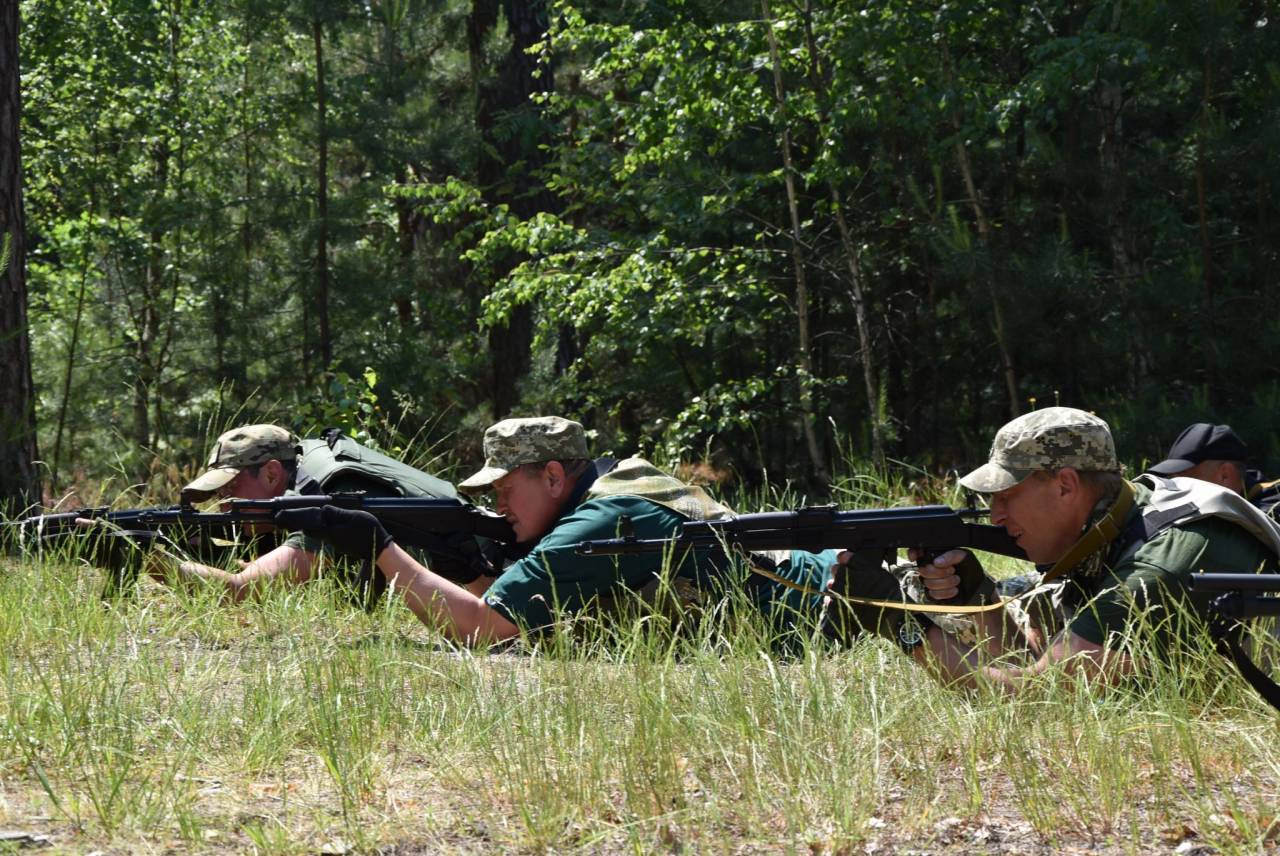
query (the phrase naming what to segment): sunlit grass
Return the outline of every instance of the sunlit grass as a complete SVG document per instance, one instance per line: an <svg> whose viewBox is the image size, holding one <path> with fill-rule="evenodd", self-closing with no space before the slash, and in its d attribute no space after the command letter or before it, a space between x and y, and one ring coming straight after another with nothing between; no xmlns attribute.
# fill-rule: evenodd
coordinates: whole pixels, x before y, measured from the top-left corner
<svg viewBox="0 0 1280 856"><path fill-rule="evenodd" d="M609 624L585 619L536 645L495 652L460 651L425 630L394 600L367 613L349 605L328 583L271 591L259 602L226 607L212 587L166 588L147 580L131 596L102 601L102 574L65 553L0 565L0 827L47 833L65 849L216 849L278 853L364 851L396 846L427 851L858 852L907 848L961 851L1086 846L1117 852L1169 851L1186 839L1225 853L1255 853L1277 834L1276 717L1205 644L1130 686L1108 692L1048 674L1022 698L940 688L895 649L874 639L837 652L806 642L784 655L770 645L768 628L741 608L670 631L670 618L639 615ZM884 480L846 483L857 505L916 494ZM783 490L733 499L741 510L792 505L803 498ZM918 501L946 498L921 488Z"/></svg>

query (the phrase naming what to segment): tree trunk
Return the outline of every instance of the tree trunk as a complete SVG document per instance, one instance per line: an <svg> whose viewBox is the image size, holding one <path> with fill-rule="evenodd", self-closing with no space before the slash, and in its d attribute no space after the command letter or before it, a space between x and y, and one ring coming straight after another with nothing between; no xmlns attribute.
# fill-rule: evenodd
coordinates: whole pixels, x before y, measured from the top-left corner
<svg viewBox="0 0 1280 856"><path fill-rule="evenodd" d="M984 271L983 276L987 284L992 312L993 330L1001 362L1008 400L1010 418L1015 418L1022 412L1016 372L1011 351L1008 344L1002 306L992 277ZM990 225L975 182L968 153L962 135L962 124L957 116L952 116L953 128L956 134L955 150L957 161L974 216L985 259L990 259ZM943 54L943 64L948 87L954 91L954 74L947 38L942 34L941 43Z"/></svg>
<svg viewBox="0 0 1280 856"><path fill-rule="evenodd" d="M1143 277L1143 267L1138 261L1137 243L1128 222L1127 187L1124 159L1124 140L1122 114L1125 105L1123 84L1101 78L1096 88L1096 102L1101 132L1098 146L1100 190L1105 212L1105 226L1108 246L1111 252L1113 275L1124 287L1121 293L1128 292ZM1142 340L1143 324L1134 323L1126 325L1129 337L1128 360L1129 388L1136 390L1146 387L1151 362L1149 351ZM1113 10L1109 32L1118 33L1123 19L1123 3L1117 2Z"/></svg>
<svg viewBox="0 0 1280 856"><path fill-rule="evenodd" d="M319 339L318 343L322 372L328 369L333 359L329 312L330 292L330 274L328 260L328 198L327 159L328 155L326 93L322 27L319 18L313 20L313 36L315 55L315 83L317 114L318 160L317 167L317 230L316 257L316 311Z"/></svg>
<svg viewBox="0 0 1280 856"><path fill-rule="evenodd" d="M789 118L779 49L767 0L760 0L773 68L776 104L781 138L780 142L784 168L784 178L791 229L791 255L796 288L796 303L798 335L799 400L804 438L815 478L829 482L829 476L815 428L816 415L811 386L814 377L812 359L812 344L809 323L809 299L794 167L792 159Z"/></svg>
<svg viewBox="0 0 1280 856"><path fill-rule="evenodd" d="M41 502L41 487L36 462L37 456L34 386L32 376L25 276L26 243L22 185L20 138L21 104L18 43L19 13L17 0L1 0L0 5L0 248L5 264L0 265L0 413L0 511L13 513Z"/></svg>
<svg viewBox="0 0 1280 856"><path fill-rule="evenodd" d="M77 297L77 301L62 388L62 398L58 411L50 478L50 490L56 497L64 432L71 399L73 375L77 354L87 290L89 261L87 251L82 262L82 275Z"/></svg>
<svg viewBox="0 0 1280 856"><path fill-rule="evenodd" d="M1202 305L1204 328L1204 346L1207 387L1212 403L1218 404L1221 392L1217 377L1217 351L1213 243L1209 228L1206 182L1206 163L1205 146L1212 113L1213 68L1211 54L1206 51L1203 63L1203 88L1201 114L1197 135L1195 176L1198 230L1201 254L1202 278Z"/></svg>
<svg viewBox="0 0 1280 856"><path fill-rule="evenodd" d="M881 394L877 378L877 360L872 348L872 341L866 308L865 283L862 271L860 253L845 216L843 195L833 179L827 182L848 273L859 343L859 359L861 363L871 431L872 459L878 467L885 463L884 434L884 415L881 411ZM820 125L818 131L819 139L832 139L828 94L830 90L821 67L812 26L812 9L810 0L805 0L803 21L809 62L810 84L816 101Z"/></svg>
<svg viewBox="0 0 1280 856"><path fill-rule="evenodd" d="M547 160L541 148L545 134L500 132L500 121L539 121L538 109L529 96L553 89L552 68L538 66L537 59L527 50L546 37L547 27L546 0L505 0L500 4L512 42L496 74L491 74L485 63L484 43L497 22L500 5L496 0L474 0L468 24L468 41L475 100L475 125L483 141L477 164L477 182L490 203L506 203L518 217L527 218L541 211L555 211L556 201L539 179L538 172ZM533 307L516 305L506 325L492 327L488 333L491 373L490 396L495 420L504 416L519 402L518 381L529 371L533 333ZM511 258L508 265L514 267L519 259Z"/></svg>

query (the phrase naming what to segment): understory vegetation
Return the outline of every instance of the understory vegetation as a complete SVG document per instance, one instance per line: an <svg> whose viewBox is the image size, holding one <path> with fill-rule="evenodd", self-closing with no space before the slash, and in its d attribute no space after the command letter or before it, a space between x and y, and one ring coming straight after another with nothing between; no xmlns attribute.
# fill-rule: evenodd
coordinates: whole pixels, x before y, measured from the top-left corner
<svg viewBox="0 0 1280 856"><path fill-rule="evenodd" d="M753 486L768 476L825 488L842 439L867 460L906 459L941 471L981 459L991 432L1015 413L1057 402L1098 412L1114 427L1123 458L1153 460L1188 421L1231 422L1264 462L1278 454L1280 224L1280 85L1274 8L1263 2L808 2L616 0L164 0L21 0L22 150L35 407L45 496L55 498L110 476L155 487L167 465L201 459L210 424L224 424L255 400L277 401L290 428L324 424L328 402L349 401L373 377L368 405L477 461L482 428L505 415L565 414L586 424L599 448L709 458Z"/></svg>

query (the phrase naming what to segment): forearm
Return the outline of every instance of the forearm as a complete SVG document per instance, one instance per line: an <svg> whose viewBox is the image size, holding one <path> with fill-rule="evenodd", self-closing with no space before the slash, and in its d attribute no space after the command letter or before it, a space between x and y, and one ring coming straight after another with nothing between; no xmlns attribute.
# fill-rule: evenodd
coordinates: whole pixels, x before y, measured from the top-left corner
<svg viewBox="0 0 1280 856"><path fill-rule="evenodd" d="M260 593L267 581L280 577L289 585L304 582L310 578L315 556L310 552L286 545L277 548L245 565L240 571L235 573L195 562L183 562L177 567L181 575L220 582L226 587L226 595L232 601L237 603Z"/></svg>
<svg viewBox="0 0 1280 856"><path fill-rule="evenodd" d="M1066 632L1056 638L1045 653L1034 662L1024 666L990 665L990 659L975 648L966 649L955 638L943 633L936 627L930 630L926 644L913 651L915 659L943 682L953 686L972 688L985 684L994 686L1008 693L1022 691L1030 681L1051 668L1060 667L1065 675L1107 685L1114 683L1134 669L1130 656Z"/></svg>
<svg viewBox="0 0 1280 856"><path fill-rule="evenodd" d="M955 635L943 631L937 626L930 627L926 635L925 643L914 650L913 658L943 683L970 688L981 682L992 682L1007 688L1005 678L1017 670L1000 667L993 668L985 664L1020 650L1025 650L1025 642L1015 628L1005 620L1003 609L974 615L976 641L968 645Z"/></svg>
<svg viewBox="0 0 1280 856"><path fill-rule="evenodd" d="M423 623L438 629L451 638L467 644L481 644L513 637L519 632L517 627L491 608L475 593L432 572L420 564L393 542L378 556L377 565L393 589L401 594L406 604Z"/></svg>

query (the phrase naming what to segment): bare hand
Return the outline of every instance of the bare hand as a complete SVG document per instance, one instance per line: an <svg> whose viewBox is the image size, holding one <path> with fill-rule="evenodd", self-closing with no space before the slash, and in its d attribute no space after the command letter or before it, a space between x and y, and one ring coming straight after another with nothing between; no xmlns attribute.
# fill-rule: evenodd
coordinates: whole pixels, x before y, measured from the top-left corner
<svg viewBox="0 0 1280 856"><path fill-rule="evenodd" d="M938 555L929 563L918 567L919 576L930 599L939 602L948 602L959 595L961 581L955 568L969 556L966 550L954 549ZM920 561L920 551L913 549L907 552L912 561Z"/></svg>

